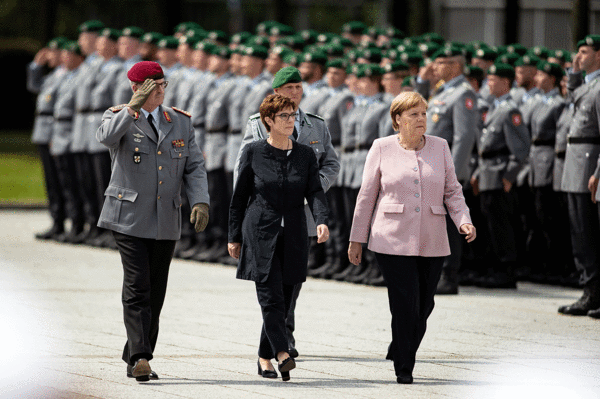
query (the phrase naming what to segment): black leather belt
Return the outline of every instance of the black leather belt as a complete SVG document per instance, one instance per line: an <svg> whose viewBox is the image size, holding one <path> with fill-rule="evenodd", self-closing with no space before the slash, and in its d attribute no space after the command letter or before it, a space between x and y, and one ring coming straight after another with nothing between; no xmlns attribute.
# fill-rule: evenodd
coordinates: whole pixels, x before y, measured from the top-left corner
<svg viewBox="0 0 600 399"><path fill-rule="evenodd" d="M350 153L354 151L355 147L356 146L345 146L347 147L343 147L342 150L343 153Z"/></svg>
<svg viewBox="0 0 600 399"><path fill-rule="evenodd" d="M568 137L566 141L570 144L600 144L600 137Z"/></svg>
<svg viewBox="0 0 600 399"><path fill-rule="evenodd" d="M84 114L92 112L91 109L87 108L85 109L77 110L78 113Z"/></svg>
<svg viewBox="0 0 600 399"><path fill-rule="evenodd" d="M339 146L341 144L340 141L333 141L331 142L332 146Z"/></svg>
<svg viewBox="0 0 600 399"><path fill-rule="evenodd" d="M359 144L361 145L356 145L355 148L357 150L368 150L370 149L372 145L370 144Z"/></svg>
<svg viewBox="0 0 600 399"><path fill-rule="evenodd" d="M53 116L53 112L38 112L37 111L36 116Z"/></svg>
<svg viewBox="0 0 600 399"><path fill-rule="evenodd" d="M205 124L203 123L198 124L193 126L195 128L202 128L202 130L205 126Z"/></svg>
<svg viewBox="0 0 600 399"><path fill-rule="evenodd" d="M480 152L480 157L483 159L487 159L494 158L499 156L503 156L510 155L510 152L508 148L504 148L502 149L493 151L489 151L481 153Z"/></svg>
<svg viewBox="0 0 600 399"><path fill-rule="evenodd" d="M237 135L242 133L242 131L240 130L231 130L229 133L233 135Z"/></svg>
<svg viewBox="0 0 600 399"><path fill-rule="evenodd" d="M545 139L547 140L540 139L536 139L532 141L531 144L537 146L554 146L555 144L555 139Z"/></svg>
<svg viewBox="0 0 600 399"><path fill-rule="evenodd" d="M225 128L214 129L210 129L206 130L207 135L208 134L217 133L226 133L227 131L227 126L223 127Z"/></svg>
<svg viewBox="0 0 600 399"><path fill-rule="evenodd" d="M70 122L74 119L72 118L66 117L63 117L59 118L55 118L55 121L60 122Z"/></svg>
<svg viewBox="0 0 600 399"><path fill-rule="evenodd" d="M560 159L565 159L566 153L566 151L559 151L557 152L556 153L556 157Z"/></svg>

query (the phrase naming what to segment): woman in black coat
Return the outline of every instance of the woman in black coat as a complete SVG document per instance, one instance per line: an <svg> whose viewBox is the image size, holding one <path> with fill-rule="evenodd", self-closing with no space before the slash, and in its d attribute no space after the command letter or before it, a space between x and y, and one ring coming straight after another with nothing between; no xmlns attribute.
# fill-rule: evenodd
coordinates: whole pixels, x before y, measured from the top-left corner
<svg viewBox="0 0 600 399"><path fill-rule="evenodd" d="M320 182L316 157L312 149L291 139L293 133L296 114L295 104L289 98L275 94L267 97L260 106L261 119L269 134L269 138L248 144L243 148L238 171L238 177L230 204L228 249L231 256L238 259L237 278L255 281L258 301L261 306L263 321L259 348L258 373L267 378L276 378L277 374L270 360L276 357L283 381L289 380L289 371L295 367L295 362L289 355L285 320L290 304L294 285L306 281L308 254L308 236L304 204L305 198L316 220L318 243L326 241L329 235L326 221L328 212L326 200Z"/></svg>

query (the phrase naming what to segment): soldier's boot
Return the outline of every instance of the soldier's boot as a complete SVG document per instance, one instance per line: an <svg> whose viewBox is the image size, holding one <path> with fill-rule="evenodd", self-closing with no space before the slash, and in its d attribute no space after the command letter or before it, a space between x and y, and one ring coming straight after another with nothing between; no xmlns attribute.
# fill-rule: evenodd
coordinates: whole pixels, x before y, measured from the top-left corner
<svg viewBox="0 0 600 399"><path fill-rule="evenodd" d="M442 271L441 277L437 285L436 295L457 295L458 293L459 282L458 279L458 272L455 270L450 270L451 268L447 268Z"/></svg>
<svg viewBox="0 0 600 399"><path fill-rule="evenodd" d="M369 263L368 262L368 267L365 268L361 273L347 277L346 281L358 284L367 284L368 279L371 274L373 270L374 265Z"/></svg>
<svg viewBox="0 0 600 399"><path fill-rule="evenodd" d="M182 254L191 249L192 248L194 248L196 243L193 237L194 236L186 236L188 237L183 237L179 240L177 241L176 246L174 252L174 257L177 258L183 258Z"/></svg>
<svg viewBox="0 0 600 399"><path fill-rule="evenodd" d="M346 253L338 256L332 268L326 270L322 273L320 277L326 279L331 279L333 275L344 272L351 265L349 261L348 257Z"/></svg>
<svg viewBox="0 0 600 399"><path fill-rule="evenodd" d="M79 235L83 232L84 228L84 227L83 223L72 223L71 229L67 232L65 232L57 237L56 240L59 242L68 243L72 243L78 235Z"/></svg>
<svg viewBox="0 0 600 399"><path fill-rule="evenodd" d="M377 266L372 269L372 273L371 274L367 279L366 284L373 286L376 286L381 287L386 285L385 281L378 266Z"/></svg>
<svg viewBox="0 0 600 399"><path fill-rule="evenodd" d="M583 289L583 293L582 297L572 304L559 307L558 312L565 315L582 316L587 315L591 311L597 311L600 307L600 278L596 278L585 285Z"/></svg>
<svg viewBox="0 0 600 399"><path fill-rule="evenodd" d="M599 309L589 311L587 315L590 317L597 319L600 319L600 308L597 308Z"/></svg>
<svg viewBox="0 0 600 399"><path fill-rule="evenodd" d="M75 237L71 242L75 244L79 244L83 243L91 237L94 238L98 236L99 232L99 231L98 227L94 224L90 223L87 228L82 231L82 233Z"/></svg>
<svg viewBox="0 0 600 399"><path fill-rule="evenodd" d="M328 270L334 268L337 260L336 253L335 245L332 239L330 239L324 243L324 263L320 266L308 269L308 275L312 277L319 277Z"/></svg>
<svg viewBox="0 0 600 399"><path fill-rule="evenodd" d="M364 271L365 267L365 262L363 262L357 265L351 264L349 264L349 265L346 269L338 273L331 276L331 279L338 281L346 281L346 279L350 276L356 275L361 273Z"/></svg>
<svg viewBox="0 0 600 399"><path fill-rule="evenodd" d="M64 222L61 222L55 221L51 228L43 232L35 234L35 238L38 239L43 240L54 239L64 232Z"/></svg>
<svg viewBox="0 0 600 399"><path fill-rule="evenodd" d="M317 244L317 240L316 237L309 237L309 248L310 246L309 253L308 262L307 266L308 270L312 270L317 268L324 264L325 258L325 246L321 244Z"/></svg>

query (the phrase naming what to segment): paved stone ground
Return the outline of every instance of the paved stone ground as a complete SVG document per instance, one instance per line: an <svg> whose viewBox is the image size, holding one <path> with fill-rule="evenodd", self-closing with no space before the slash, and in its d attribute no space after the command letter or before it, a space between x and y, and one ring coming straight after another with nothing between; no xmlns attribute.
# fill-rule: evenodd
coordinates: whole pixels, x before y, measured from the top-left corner
<svg viewBox="0 0 600 399"><path fill-rule="evenodd" d="M120 299L122 272L119 256L115 251L34 241L33 233L49 226L49 218L44 211L0 211L0 354L0 398L245 398L272 397L303 398L600 398L600 322L591 319L559 316L555 309L580 297L580 290L525 284L509 291L462 288L459 296L439 297L417 359L414 384L406 387L395 383L392 363L383 359L391 336L386 289L311 279L305 284L297 309L297 343L301 355L290 382L261 379L256 372L256 356L261 320L253 283L235 280L235 268L175 260L172 265L159 342L152 365L162 379L141 384L125 377L125 364L119 359L125 338Z"/></svg>

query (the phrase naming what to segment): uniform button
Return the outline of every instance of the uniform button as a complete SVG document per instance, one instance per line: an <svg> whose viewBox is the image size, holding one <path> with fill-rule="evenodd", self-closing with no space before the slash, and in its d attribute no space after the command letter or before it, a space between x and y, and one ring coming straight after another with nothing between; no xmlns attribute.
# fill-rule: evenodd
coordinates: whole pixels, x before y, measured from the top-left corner
<svg viewBox="0 0 600 399"><path fill-rule="evenodd" d="M160 196L157 197L160 201L161 197Z"/></svg>
<svg viewBox="0 0 600 399"><path fill-rule="evenodd" d="M138 146L137 148L136 146L135 151L138 152L139 150Z"/></svg>
<svg viewBox="0 0 600 399"><path fill-rule="evenodd" d="M418 171L418 168L416 167L413 168L414 171Z"/></svg>
<svg viewBox="0 0 600 399"><path fill-rule="evenodd" d="M415 195L416 198L419 198L420 196L419 192L418 194L417 192Z"/></svg>
<svg viewBox="0 0 600 399"><path fill-rule="evenodd" d="M160 155L163 153L160 151L158 151L157 154Z"/></svg>
<svg viewBox="0 0 600 399"><path fill-rule="evenodd" d="M162 166L158 166L160 167L157 169L162 170Z"/></svg>
<svg viewBox="0 0 600 399"><path fill-rule="evenodd" d="M159 181L159 184L162 185L163 183L163 181Z"/></svg>
<svg viewBox="0 0 600 399"><path fill-rule="evenodd" d="M122 194L118 194L118 198L122 198Z"/></svg>
<svg viewBox="0 0 600 399"><path fill-rule="evenodd" d="M417 179L415 179L414 182L414 184L419 184L419 180Z"/></svg>
<svg viewBox="0 0 600 399"><path fill-rule="evenodd" d="M182 155L183 154L179 153L179 157L182 157Z"/></svg>
<svg viewBox="0 0 600 399"><path fill-rule="evenodd" d="M420 208L418 207L414 210L416 210L416 212L420 212Z"/></svg>

